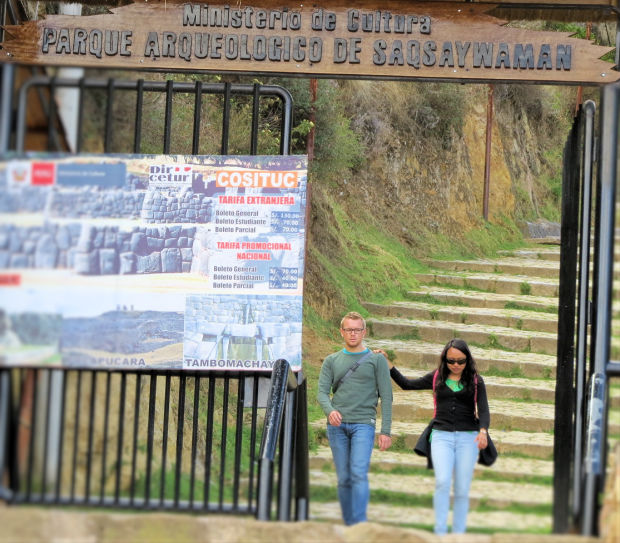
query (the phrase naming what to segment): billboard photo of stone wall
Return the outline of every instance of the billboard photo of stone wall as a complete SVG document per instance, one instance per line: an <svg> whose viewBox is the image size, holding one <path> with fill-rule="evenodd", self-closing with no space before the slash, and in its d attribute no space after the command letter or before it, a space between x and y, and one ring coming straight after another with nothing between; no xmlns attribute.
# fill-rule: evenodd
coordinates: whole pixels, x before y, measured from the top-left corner
<svg viewBox="0 0 620 543"><path fill-rule="evenodd" d="M206 319L194 313L196 299L220 319L228 315L224 337L246 337L228 332L235 326L262 323L251 337L264 338L269 349L254 352L254 360L273 360L278 334L266 328L277 325L283 305L299 324L293 333L289 321L287 351L277 353L300 367L302 289L305 246L306 158L277 156L73 155L32 154L9 157L0 162L0 318L0 365L40 364L76 367L193 367L186 363L189 358L201 359L205 346L191 352L189 330ZM247 322L228 311L232 304L251 305L259 320ZM244 343L236 338L231 345Z"/></svg>

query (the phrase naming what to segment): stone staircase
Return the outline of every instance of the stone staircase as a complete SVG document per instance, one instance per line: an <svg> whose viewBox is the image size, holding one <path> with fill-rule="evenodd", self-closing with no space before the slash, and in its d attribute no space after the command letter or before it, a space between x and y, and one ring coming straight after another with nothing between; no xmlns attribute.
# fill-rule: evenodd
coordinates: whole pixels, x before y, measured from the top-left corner
<svg viewBox="0 0 620 543"><path fill-rule="evenodd" d="M405 376L420 376L436 367L439 354L449 338L460 337L467 341L487 384L491 415L491 434L500 454L492 468L477 466L472 486L469 531L483 533L519 532L537 534L550 533L552 524L553 441L557 326L559 245L533 245L529 248L505 253L498 259L463 261L428 261L429 272L416 275L421 286L408 294L408 299L384 305L367 303L369 334L367 344L372 348L384 348ZM432 415L433 403L430 391L403 391L394 385L393 426L393 447L388 452L373 452L370 477L371 490L370 521L431 530L433 522L432 497L434 485L433 473L426 469L426 460L411 452L416 440ZM323 443L311 456L311 518L318 520L337 520L340 515L336 493L336 478L324 433L324 420L313 424ZM620 438L620 386L612 381L611 442Z"/></svg>

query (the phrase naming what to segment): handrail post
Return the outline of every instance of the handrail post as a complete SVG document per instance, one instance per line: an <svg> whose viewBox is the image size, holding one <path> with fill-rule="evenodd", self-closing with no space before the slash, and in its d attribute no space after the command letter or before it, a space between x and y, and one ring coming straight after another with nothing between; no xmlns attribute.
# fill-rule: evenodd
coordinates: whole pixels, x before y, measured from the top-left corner
<svg viewBox="0 0 620 543"><path fill-rule="evenodd" d="M598 495L604 484L606 457L604 444L606 439L606 387L605 370L609 361L610 345L612 291L613 281L614 241L617 171L617 153L620 106L620 85L606 85L602 90L600 163L597 192L598 213L594 303L595 317L592 328L591 382L590 386L591 396L587 411L588 421L587 436L588 450L585 462L585 476L583 502L584 506L582 529L582 535L594 535L598 530L596 517L600 505Z"/></svg>
<svg viewBox="0 0 620 543"><path fill-rule="evenodd" d="M585 402L586 373L588 332L587 328L590 323L590 303L588 297L590 269L590 248L594 142L594 120L596 109L595 103L589 99L583 106L583 114L585 118L583 150L583 164L581 226L579 258L579 283L577 332L576 343L575 398L574 438L573 455L573 473L572 510L573 524L581 514L581 486L583 447L583 417Z"/></svg>
<svg viewBox="0 0 620 543"><path fill-rule="evenodd" d="M284 413L284 406L288 390L294 390L296 383L288 362L283 359L277 359L272 369L270 391L268 397L264 428L259 455L259 472L257 506L257 520L269 520L271 507L273 467L278 439Z"/></svg>

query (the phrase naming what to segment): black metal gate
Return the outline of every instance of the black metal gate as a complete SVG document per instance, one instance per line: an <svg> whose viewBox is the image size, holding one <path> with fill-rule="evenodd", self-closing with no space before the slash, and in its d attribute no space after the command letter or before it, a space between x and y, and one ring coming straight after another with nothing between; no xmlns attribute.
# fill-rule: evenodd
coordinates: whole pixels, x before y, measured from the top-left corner
<svg viewBox="0 0 620 543"><path fill-rule="evenodd" d="M602 91L599 138L596 132L596 107L592 101L586 102L575 121L565 146L563 172L562 243L560 281L560 306L558 328L558 356L554 458L554 532L580 531L584 536L597 534L601 494L604 487L608 452L609 378L620 376L620 362L611 359L611 330L613 289L614 245L620 116L620 84L605 86ZM590 274L591 242L593 236L593 270Z"/></svg>

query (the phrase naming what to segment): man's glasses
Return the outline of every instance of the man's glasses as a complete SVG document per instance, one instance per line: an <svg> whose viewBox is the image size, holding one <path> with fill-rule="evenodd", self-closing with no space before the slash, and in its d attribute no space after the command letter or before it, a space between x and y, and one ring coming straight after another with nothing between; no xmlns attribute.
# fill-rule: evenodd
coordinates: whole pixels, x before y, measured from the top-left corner
<svg viewBox="0 0 620 543"><path fill-rule="evenodd" d="M467 360L467 358L463 358L455 359L447 358L446 360L448 364L455 364L462 365L466 364Z"/></svg>
<svg viewBox="0 0 620 543"><path fill-rule="evenodd" d="M364 328L343 328L342 331L348 334L353 334L353 333L357 334L361 334L364 330Z"/></svg>

